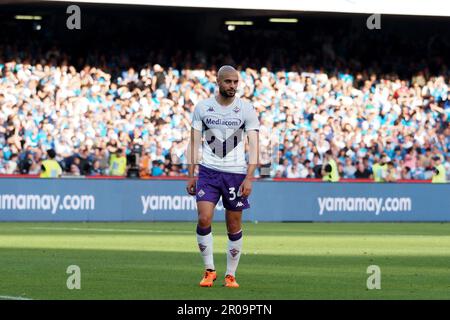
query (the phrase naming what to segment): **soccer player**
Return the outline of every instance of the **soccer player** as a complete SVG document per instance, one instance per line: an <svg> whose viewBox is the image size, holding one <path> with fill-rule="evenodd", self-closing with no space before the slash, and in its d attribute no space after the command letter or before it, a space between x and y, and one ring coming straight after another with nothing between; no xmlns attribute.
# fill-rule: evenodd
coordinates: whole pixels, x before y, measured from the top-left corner
<svg viewBox="0 0 450 320"><path fill-rule="evenodd" d="M235 96L239 81L238 73L233 67L225 65L219 69L217 76L218 91L213 97L199 102L194 109L192 122L191 137L187 155L189 167L189 178L186 186L188 194L196 196L198 212L197 237L198 244L205 268L204 276L200 283L201 287L211 287L217 276L213 258L213 238L211 225L216 204L221 196L225 211L225 217L228 234L227 267L225 275L224 287L239 288L235 275L242 249L242 211L250 207L248 198L252 190L252 179L259 160L258 155L258 143L259 121L256 111L252 105ZM245 156L245 138L244 131L249 141L248 166ZM203 135L204 137L201 162L198 152ZM194 177L195 169L199 163L198 182Z"/></svg>

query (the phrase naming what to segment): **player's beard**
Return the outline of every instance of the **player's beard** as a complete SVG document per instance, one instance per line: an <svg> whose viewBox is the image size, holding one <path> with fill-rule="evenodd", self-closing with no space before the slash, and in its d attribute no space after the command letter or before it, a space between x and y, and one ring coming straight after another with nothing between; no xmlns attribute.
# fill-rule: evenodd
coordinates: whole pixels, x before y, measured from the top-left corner
<svg viewBox="0 0 450 320"><path fill-rule="evenodd" d="M227 98L231 98L235 96L236 92L237 91L229 92L221 88L219 88L219 93L220 93L222 97Z"/></svg>

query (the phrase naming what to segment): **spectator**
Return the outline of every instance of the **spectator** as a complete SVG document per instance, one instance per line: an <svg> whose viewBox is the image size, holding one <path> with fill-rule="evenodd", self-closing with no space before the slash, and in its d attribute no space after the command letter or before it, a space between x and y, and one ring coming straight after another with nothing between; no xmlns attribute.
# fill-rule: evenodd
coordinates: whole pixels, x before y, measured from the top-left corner
<svg viewBox="0 0 450 320"><path fill-rule="evenodd" d="M393 161L389 161L387 164L387 170L382 173L383 179L386 182L396 182L398 178L397 172Z"/></svg>
<svg viewBox="0 0 450 320"><path fill-rule="evenodd" d="M79 166L80 174L83 175L87 175L90 173L92 164L91 165L91 160L89 155L88 148L85 146L84 145L81 149L80 155L78 156L79 162Z"/></svg>
<svg viewBox="0 0 450 320"><path fill-rule="evenodd" d="M0 149L0 172L1 174L5 174L6 172L6 167L5 169L7 162L8 161L4 159L4 154L2 149Z"/></svg>
<svg viewBox="0 0 450 320"><path fill-rule="evenodd" d="M104 174L104 173L101 167L100 162L99 160L95 160L93 163L92 167L90 169L89 175L92 176L99 176Z"/></svg>
<svg viewBox="0 0 450 320"><path fill-rule="evenodd" d="M19 169L21 174L32 174L33 170L30 171L30 169L34 169L35 164L33 156L34 155L30 152L31 153L25 153L25 158L19 162Z"/></svg>
<svg viewBox="0 0 450 320"><path fill-rule="evenodd" d="M8 174L14 174L18 173L18 155L16 154L12 154L10 160L6 162L5 167L5 173Z"/></svg>
<svg viewBox="0 0 450 320"><path fill-rule="evenodd" d="M162 162L156 160L152 162L152 176L159 176L163 175L164 171L164 166Z"/></svg>
<svg viewBox="0 0 450 320"><path fill-rule="evenodd" d="M357 164L357 169L355 173L354 172L354 177L357 179L367 179L371 178L372 175L370 170L365 166L363 162L359 161Z"/></svg>
<svg viewBox="0 0 450 320"><path fill-rule="evenodd" d="M355 178L356 167L354 166L352 161L351 158L347 157L345 160L345 164L343 168L343 177L348 179L352 179Z"/></svg>
<svg viewBox="0 0 450 320"><path fill-rule="evenodd" d="M404 166L402 169L401 174L401 178L407 180L413 179L412 178L411 168L407 166Z"/></svg>
<svg viewBox="0 0 450 320"><path fill-rule="evenodd" d="M159 64L155 64L153 68L154 74L153 73L152 84L152 91L155 92L159 90L162 92L164 97L166 97L168 92L167 91L166 80L166 76L164 72L164 70Z"/></svg>
<svg viewBox="0 0 450 320"><path fill-rule="evenodd" d="M446 156L446 161L444 166L446 171L447 177L446 175L446 180L449 181L450 181L450 154L449 152Z"/></svg>
<svg viewBox="0 0 450 320"><path fill-rule="evenodd" d="M69 174L71 176L80 176L81 174L80 168L79 166L80 160L77 156L75 159L74 157L74 162L71 164Z"/></svg>
<svg viewBox="0 0 450 320"><path fill-rule="evenodd" d="M276 169L277 175L279 177L286 178L287 176L287 170L289 166L289 160L286 158L282 160L282 164L278 165Z"/></svg>
<svg viewBox="0 0 450 320"><path fill-rule="evenodd" d="M139 176L142 178L149 178L151 175L151 171L152 167L151 163L151 159L149 151L143 150L142 149L142 154L139 165Z"/></svg>
<svg viewBox="0 0 450 320"><path fill-rule="evenodd" d="M105 148L98 147L95 154L95 159L99 161L99 166L102 173L106 173L107 171L109 174L109 155L107 149Z"/></svg>
<svg viewBox="0 0 450 320"><path fill-rule="evenodd" d="M299 163L299 160L297 156L293 156L295 157L292 157L292 164L287 166L286 173L287 174L287 178L300 178L304 169L303 165Z"/></svg>
<svg viewBox="0 0 450 320"><path fill-rule="evenodd" d="M314 173L314 177L318 179L322 178L322 163L318 155L316 154L313 159L313 169L312 169Z"/></svg>
<svg viewBox="0 0 450 320"><path fill-rule="evenodd" d="M1 65L0 80L0 172L5 172L6 164L15 153L18 157L18 173L26 174L39 171L42 154L50 148L56 151L56 159L68 173L76 156L80 158L80 174L88 174L94 161L99 160L100 172L109 175L110 160L118 158L115 151L122 149L127 156L140 141L149 152L150 161L160 161L161 174L152 164L152 175L180 175L186 172L182 151L190 132L190 118L196 101L210 96L214 93L215 70L201 66L197 68L168 68L158 64L132 68L126 64L114 74L97 66L86 66L80 70L65 63L51 63L43 57L42 62L25 63L13 55ZM238 93L254 105L268 131L272 131L269 141L279 141L283 147L279 155L279 164L272 175L287 176L287 164L298 155L300 171L295 170L288 176L322 178L322 156L330 150L336 155L336 162L343 161L343 177L357 177L354 163L363 156L364 170L372 168L374 180L381 181L381 173L385 167L378 159L384 154L395 162L401 176L410 175L415 179L431 179L433 174L432 156L436 153L445 154L449 152L450 142L448 88L448 77L422 70L409 79L365 71L353 74L351 70L327 71L323 69L311 72L299 65L279 72L268 66L257 69L249 66L241 71L242 81ZM311 161L313 168L303 168L306 160ZM328 59L332 56L329 46L326 50ZM5 50L0 48L0 57L5 56ZM447 156L442 164L449 167Z"/></svg>

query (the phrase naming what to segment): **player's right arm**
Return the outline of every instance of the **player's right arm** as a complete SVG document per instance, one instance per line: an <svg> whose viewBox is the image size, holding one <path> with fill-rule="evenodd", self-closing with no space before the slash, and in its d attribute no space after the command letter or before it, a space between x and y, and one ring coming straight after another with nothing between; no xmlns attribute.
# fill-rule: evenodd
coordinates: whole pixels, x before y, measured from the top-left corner
<svg viewBox="0 0 450 320"><path fill-rule="evenodd" d="M200 105L196 105L193 116L190 136L190 140L188 145L187 152L186 156L188 165L188 179L186 188L189 195L196 195L195 185L196 187L196 181L194 175L196 166L199 162L198 155L201 144L202 134L202 124L200 112Z"/></svg>

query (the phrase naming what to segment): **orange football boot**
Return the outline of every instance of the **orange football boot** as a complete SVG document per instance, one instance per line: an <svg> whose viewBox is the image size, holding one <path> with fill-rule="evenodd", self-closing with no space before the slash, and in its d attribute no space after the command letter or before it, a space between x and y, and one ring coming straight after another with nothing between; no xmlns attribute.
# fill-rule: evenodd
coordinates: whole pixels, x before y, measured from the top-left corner
<svg viewBox="0 0 450 320"><path fill-rule="evenodd" d="M216 271L210 271L206 270L203 278L200 283L200 286L203 287L212 287L215 280L216 280L217 276Z"/></svg>
<svg viewBox="0 0 450 320"><path fill-rule="evenodd" d="M236 281L235 277L231 275L226 275L225 279L224 284L225 287L234 288L238 288L239 286L239 285Z"/></svg>

